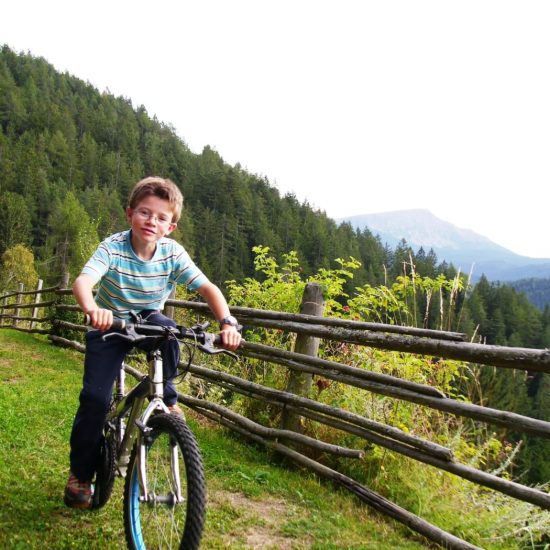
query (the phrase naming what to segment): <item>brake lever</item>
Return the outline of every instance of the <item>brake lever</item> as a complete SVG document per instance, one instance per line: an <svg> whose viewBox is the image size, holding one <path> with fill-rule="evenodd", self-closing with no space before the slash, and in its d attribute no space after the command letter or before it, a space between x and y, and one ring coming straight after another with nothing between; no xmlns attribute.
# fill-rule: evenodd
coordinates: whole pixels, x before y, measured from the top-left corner
<svg viewBox="0 0 550 550"><path fill-rule="evenodd" d="M102 340L106 341L107 339L115 337L132 343L137 343L145 340L148 336L138 334L135 329L133 324L127 323L124 328L125 333L117 332L111 332L102 336Z"/></svg>
<svg viewBox="0 0 550 550"><path fill-rule="evenodd" d="M144 336L141 336L141 335L136 338L135 338L131 336L119 333L113 332L114 333L109 333L102 336L102 340L105 341L108 339L112 338L116 338L132 343L137 343L142 341L146 339L148 337Z"/></svg>
<svg viewBox="0 0 550 550"><path fill-rule="evenodd" d="M212 355L224 354L230 356L233 360L238 360L239 356L235 353L223 348L214 346L217 336L211 333L204 333L205 340L204 343L197 345L197 348L201 351L207 354Z"/></svg>
<svg viewBox="0 0 550 550"><path fill-rule="evenodd" d="M232 359L237 360L239 359L239 356L233 352L230 351L223 348L212 348L202 344L200 344L196 347L203 352L210 355L224 354L230 356Z"/></svg>
<svg viewBox="0 0 550 550"><path fill-rule="evenodd" d="M192 326L190 330L197 333L202 333L206 332L206 329L210 326L210 322L206 321L206 322Z"/></svg>

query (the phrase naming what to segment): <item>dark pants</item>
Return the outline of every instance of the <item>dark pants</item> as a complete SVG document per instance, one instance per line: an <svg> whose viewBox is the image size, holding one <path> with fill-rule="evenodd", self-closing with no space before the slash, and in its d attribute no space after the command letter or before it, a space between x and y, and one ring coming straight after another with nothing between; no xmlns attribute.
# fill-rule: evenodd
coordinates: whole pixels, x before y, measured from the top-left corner
<svg viewBox="0 0 550 550"><path fill-rule="evenodd" d="M103 425L110 406L113 385L125 357L132 348L132 344L115 337L103 341L102 337L109 332L88 331L86 338L86 352L84 365L83 388L80 394L80 404L74 420L70 441L70 464L72 473L81 480L92 480L96 468L102 436ZM176 390L172 381L179 361L179 346L177 340L169 340L161 347L165 380L164 400L167 405L173 405L177 400ZM165 326L175 326L175 322L156 311L143 311L142 316L153 323ZM136 346L147 351L147 346L142 343Z"/></svg>

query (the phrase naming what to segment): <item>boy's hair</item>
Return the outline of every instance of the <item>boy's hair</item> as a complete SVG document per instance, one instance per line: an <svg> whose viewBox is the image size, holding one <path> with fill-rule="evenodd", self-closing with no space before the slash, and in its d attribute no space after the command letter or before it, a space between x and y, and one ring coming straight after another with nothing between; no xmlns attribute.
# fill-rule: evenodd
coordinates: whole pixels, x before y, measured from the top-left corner
<svg viewBox="0 0 550 550"><path fill-rule="evenodd" d="M182 194L174 182L169 179L154 176L141 179L134 187L130 193L128 203L129 208L134 209L146 196L155 196L168 201L172 209L173 215L172 222L177 223L180 218L183 205L183 198Z"/></svg>

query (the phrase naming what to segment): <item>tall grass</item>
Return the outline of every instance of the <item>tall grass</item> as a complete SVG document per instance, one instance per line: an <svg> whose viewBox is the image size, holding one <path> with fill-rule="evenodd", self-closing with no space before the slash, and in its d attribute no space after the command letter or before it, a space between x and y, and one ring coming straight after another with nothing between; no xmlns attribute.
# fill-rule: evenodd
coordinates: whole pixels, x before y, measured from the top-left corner
<svg viewBox="0 0 550 550"><path fill-rule="evenodd" d="M525 505L510 498L500 498L470 482L391 452L313 421L304 421L305 432L325 441L355 448L366 447L363 461L351 461L322 456L316 458L368 485L400 505L458 536L486 548L542 548L547 541L546 528L550 514L528 505L530 520L525 522ZM346 296L344 283L352 277L356 261L337 260L338 266L335 270L322 269L308 280L322 285L326 302L325 315L395 324L417 325L418 317L426 324L431 315L432 325L449 331L462 316L456 303L465 285L459 273L452 281L441 275L434 278L418 276L413 265L405 264L403 273L390 285L356 287L352 297ZM511 464L510 456L514 451L483 425L411 403L389 398L316 376L309 398L358 414L449 447L458 461L483 470ZM469 366L461 362L397 352L389 352L356 345L323 341L319 353L323 358L437 387L450 397L467 400L462 390ZM230 299L237 305L295 312L304 285L296 257L287 255L281 268L263 247L258 250L258 266L264 277L262 281L251 279L229 285ZM264 361L246 359L236 367L241 377L280 389L286 389L288 370ZM280 421L280 410L228 392L221 392L219 398L262 424L277 426ZM281 331L254 328L245 334L247 339L290 349L293 340ZM499 475L510 476L510 468Z"/></svg>

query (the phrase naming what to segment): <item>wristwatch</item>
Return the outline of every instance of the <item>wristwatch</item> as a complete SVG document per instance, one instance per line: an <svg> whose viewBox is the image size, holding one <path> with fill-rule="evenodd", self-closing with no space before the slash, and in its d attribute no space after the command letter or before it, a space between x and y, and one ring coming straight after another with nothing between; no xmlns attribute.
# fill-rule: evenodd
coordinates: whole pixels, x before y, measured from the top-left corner
<svg viewBox="0 0 550 550"><path fill-rule="evenodd" d="M219 321L220 328L221 328L225 325L229 325L234 327L237 328L239 327L239 323L235 317L230 315L224 318Z"/></svg>

